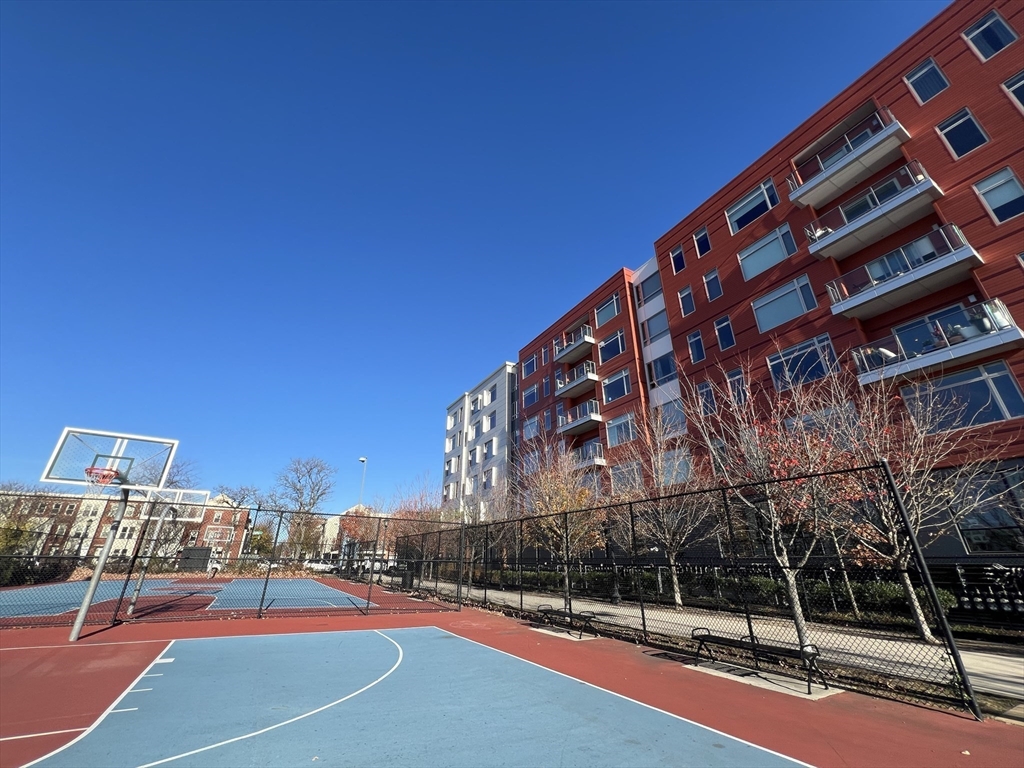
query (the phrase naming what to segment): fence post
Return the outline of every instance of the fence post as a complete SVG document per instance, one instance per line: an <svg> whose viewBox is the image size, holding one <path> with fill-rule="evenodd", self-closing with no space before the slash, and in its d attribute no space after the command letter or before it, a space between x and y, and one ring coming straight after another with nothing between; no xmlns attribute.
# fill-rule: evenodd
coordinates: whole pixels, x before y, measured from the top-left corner
<svg viewBox="0 0 1024 768"><path fill-rule="evenodd" d="M284 516L284 511L279 509L279 519L267 564L267 568L257 614L257 618L262 618L264 605L268 588L270 577L276 554L276 549L279 538ZM256 515L258 518L261 508L257 504Z"/></svg>
<svg viewBox="0 0 1024 768"><path fill-rule="evenodd" d="M132 556L129 562L122 589L111 617L109 626L114 627L117 622L117 618L138 559L144 538L149 526L151 516L157 503L153 501L150 505L150 514L142 524L140 530ZM134 610L135 604L142 585L142 580L145 574L145 564L144 564L127 613L130 615Z"/></svg>
<svg viewBox="0 0 1024 768"><path fill-rule="evenodd" d="M461 611L462 603L462 595L463 573L465 562L465 540L466 524L464 520L460 525L459 549L457 559L458 571L456 600L459 612Z"/></svg>
<svg viewBox="0 0 1024 768"><path fill-rule="evenodd" d="M488 565L489 555L489 524L485 524L484 529L483 569L483 603L486 608L488 601L487 595L488 591L489 571Z"/></svg>
<svg viewBox="0 0 1024 768"><path fill-rule="evenodd" d="M370 560L370 566L368 578L368 590L366 602L366 608L365 612L368 616L370 610L373 582L374 584L374 567L376 559L380 538L381 525L382 521L378 516L373 551Z"/></svg>
<svg viewBox="0 0 1024 768"><path fill-rule="evenodd" d="M882 459L881 464L890 493L903 522L920 575L926 592L929 596L940 628L960 679L962 698L965 693L967 698L966 702L977 720L982 721L983 717L972 686L950 628L912 525L909 515L897 486L887 459Z"/></svg>
<svg viewBox="0 0 1024 768"><path fill-rule="evenodd" d="M730 545L730 558L734 574L737 578L737 583L739 583L739 575L736 558L736 551L735 538L727 491L722 488L723 508L726 516ZM747 589L740 585L740 591L743 597L744 611L749 635L752 640L755 637L753 628Z"/></svg>
<svg viewBox="0 0 1024 768"><path fill-rule="evenodd" d="M442 531L439 529L437 533L437 544L436 555L434 559L434 575L435 585L434 590L435 598L439 597L439 575L441 559Z"/></svg>
<svg viewBox="0 0 1024 768"><path fill-rule="evenodd" d="M635 576L636 568L636 547L635 513L633 502L628 502L630 522L630 557L631 567ZM641 573L639 588L639 597L642 628L642 635L645 643L649 641L646 619L646 613L643 592L643 574Z"/></svg>
<svg viewBox="0 0 1024 768"><path fill-rule="evenodd" d="M571 588L571 583L569 567L569 546L568 523L568 512L564 512L562 516L563 518L563 561L564 565L563 580L563 585L565 592L564 598L566 610L572 613Z"/></svg>
<svg viewBox="0 0 1024 768"><path fill-rule="evenodd" d="M522 566L524 543L523 519L518 520L518 536L517 559L517 569L519 593L520 605L520 611L524 611L524 588Z"/></svg>

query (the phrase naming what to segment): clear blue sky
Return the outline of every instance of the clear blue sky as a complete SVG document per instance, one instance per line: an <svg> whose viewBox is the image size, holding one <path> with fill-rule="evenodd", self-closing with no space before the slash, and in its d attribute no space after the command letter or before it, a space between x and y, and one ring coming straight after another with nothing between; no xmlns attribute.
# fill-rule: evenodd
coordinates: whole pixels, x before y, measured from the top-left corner
<svg viewBox="0 0 1024 768"><path fill-rule="evenodd" d="M204 486L269 483L291 457L319 456L340 468L333 509L356 503L362 455L368 457L366 501L441 476L445 408L621 266L636 267L652 256L654 240L948 4L943 0L855 2L461 3L54 3L0 2L0 479L35 481L64 425L178 437L181 457L197 462Z"/></svg>

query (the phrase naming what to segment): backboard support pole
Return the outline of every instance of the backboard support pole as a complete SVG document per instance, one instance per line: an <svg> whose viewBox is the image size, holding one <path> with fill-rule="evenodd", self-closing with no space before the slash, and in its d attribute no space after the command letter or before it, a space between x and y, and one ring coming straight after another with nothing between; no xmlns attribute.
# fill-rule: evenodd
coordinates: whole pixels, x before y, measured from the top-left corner
<svg viewBox="0 0 1024 768"><path fill-rule="evenodd" d="M124 487L121 491L121 498L104 545L99 555L95 569L81 606L75 620L69 639L70 643L78 640L99 583L101 580L103 571L119 527L126 511L130 490Z"/></svg>

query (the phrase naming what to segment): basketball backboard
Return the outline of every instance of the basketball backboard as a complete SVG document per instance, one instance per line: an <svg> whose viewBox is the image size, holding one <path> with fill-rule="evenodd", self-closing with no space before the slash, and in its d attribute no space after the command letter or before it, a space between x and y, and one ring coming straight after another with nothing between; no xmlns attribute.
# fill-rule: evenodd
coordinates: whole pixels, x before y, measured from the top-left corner
<svg viewBox="0 0 1024 768"><path fill-rule="evenodd" d="M138 491L153 491L163 488L178 444L178 440L67 427L63 432L45 468L41 481L95 487L106 487Z"/></svg>
<svg viewBox="0 0 1024 768"><path fill-rule="evenodd" d="M143 519L157 519L170 507L174 512L174 520L178 522L201 522L204 518L206 507L209 502L210 492L202 490L189 490L166 488L146 492L147 501L152 502L143 506L143 510L140 515Z"/></svg>

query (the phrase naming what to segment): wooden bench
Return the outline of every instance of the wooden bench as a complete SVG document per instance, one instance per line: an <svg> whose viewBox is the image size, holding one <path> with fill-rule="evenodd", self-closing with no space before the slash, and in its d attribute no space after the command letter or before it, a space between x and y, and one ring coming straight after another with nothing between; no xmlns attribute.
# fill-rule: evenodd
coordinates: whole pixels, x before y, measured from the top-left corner
<svg viewBox="0 0 1024 768"><path fill-rule="evenodd" d="M739 638L712 634L708 628L699 627L692 630L691 638L698 642L696 661L699 663L701 652L706 651L710 661L716 661L710 647L714 645L747 651L752 655L756 668L759 672L761 659L775 660L782 658L799 660L807 673L808 694L811 693L812 674L816 673L825 689L829 688L827 681L817 664L820 653L816 645L807 644L799 648L790 646L770 645L760 642L756 636L750 635Z"/></svg>
<svg viewBox="0 0 1024 768"><path fill-rule="evenodd" d="M570 611L563 609L556 609L552 604L540 604L537 611L542 615L547 623L553 625L555 618L567 621L571 635L574 622L579 625L579 638L582 639L584 632L589 631L597 638L598 634L591 623L596 619L596 614L591 611Z"/></svg>

